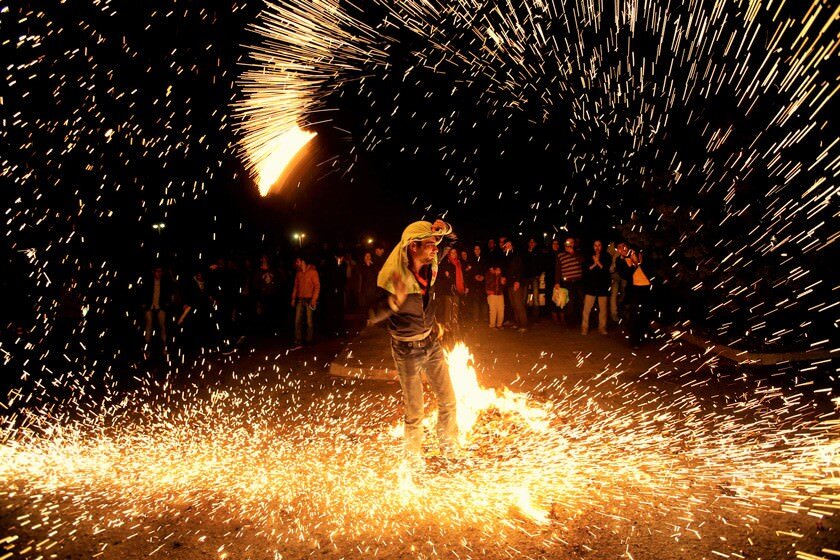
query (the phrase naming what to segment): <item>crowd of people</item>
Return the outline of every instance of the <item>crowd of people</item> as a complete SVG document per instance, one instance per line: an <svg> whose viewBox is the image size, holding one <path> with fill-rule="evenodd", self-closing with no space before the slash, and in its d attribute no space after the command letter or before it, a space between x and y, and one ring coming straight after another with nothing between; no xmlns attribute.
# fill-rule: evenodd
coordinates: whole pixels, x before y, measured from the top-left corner
<svg viewBox="0 0 840 560"><path fill-rule="evenodd" d="M167 356L174 339L185 352L214 347L229 351L249 336L272 336L288 339L295 347L313 343L317 337L342 337L349 325L363 323L379 292L378 277L386 257L384 246L371 245L350 250L325 246L318 251L300 251L293 261L261 255L258 259L220 259L209 266L186 275L157 265L136 286L146 358L153 354ZM606 243L600 239L584 244L572 236L547 242L531 237L523 246L504 236L482 242L455 245L442 260L433 292L438 302L438 319L447 330L457 333L468 324L526 332L535 321L548 320L579 330L585 336L595 329L602 335L619 323L632 347L642 344L649 318L651 282L642 252L621 241Z"/></svg>
<svg viewBox="0 0 840 560"><path fill-rule="evenodd" d="M552 239L549 246L531 237L522 248L503 235L497 239L489 239L486 244L476 243L469 248L461 246L449 252L440 267L437 283L437 292L442 301L441 322L455 331L465 321L484 323L493 329L514 328L526 333L533 322L547 318L571 328L579 329L582 335L590 334L591 314L597 310L597 331L606 335L610 323L624 323L627 337L633 347L638 347L644 340L649 317L651 282L641 252L622 241L606 244L598 238L584 247L577 238Z"/></svg>

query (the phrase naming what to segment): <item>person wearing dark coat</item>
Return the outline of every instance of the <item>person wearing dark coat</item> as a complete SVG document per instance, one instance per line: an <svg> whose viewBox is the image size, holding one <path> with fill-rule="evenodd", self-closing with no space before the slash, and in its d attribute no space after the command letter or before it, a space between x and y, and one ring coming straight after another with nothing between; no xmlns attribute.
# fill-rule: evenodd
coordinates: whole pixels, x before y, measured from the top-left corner
<svg viewBox="0 0 840 560"><path fill-rule="evenodd" d="M183 308L177 323L182 329L186 347L192 351L208 345L212 342L211 315L211 309L212 305L209 293L209 287L202 271L198 270L186 283L183 287Z"/></svg>
<svg viewBox="0 0 840 560"><path fill-rule="evenodd" d="M513 242L506 238L504 246L505 254L505 263L504 274L511 308L520 332L526 332L528 328L528 319L525 304L524 265L523 259L514 247Z"/></svg>
<svg viewBox="0 0 840 560"><path fill-rule="evenodd" d="M482 254L482 248L480 244L473 245L473 254L464 260L464 271L467 288L467 308L473 321L480 322L487 316L487 304L485 294L485 274L487 266L487 261Z"/></svg>
<svg viewBox="0 0 840 560"><path fill-rule="evenodd" d="M322 326L325 333L331 337L344 335L345 295L347 283L347 265L343 252L330 252L322 262L320 269L322 312L323 319Z"/></svg>
<svg viewBox="0 0 840 560"><path fill-rule="evenodd" d="M377 284L378 271L381 267L377 266L370 251L365 251L362 263L357 266L356 273L358 280L357 291L359 304L366 317L369 309L376 298L378 289Z"/></svg>
<svg viewBox="0 0 840 560"><path fill-rule="evenodd" d="M553 287L557 284L556 275L556 265L560 252L560 239L552 239L551 244L551 248L544 256L545 260L544 264L545 272L545 284L547 292L546 297L547 300L546 305L550 310L552 319L555 323L558 322L560 309L554 301L552 296L553 294Z"/></svg>
<svg viewBox="0 0 840 560"><path fill-rule="evenodd" d="M176 294L173 284L169 276L165 274L161 266L156 266L153 270L152 276L140 284L140 304L144 314L144 339L146 346L146 353L148 353L148 347L151 342L154 324L157 324L159 336L162 344L161 351L163 355L167 356L167 333L166 328L167 314L174 302Z"/></svg>
<svg viewBox="0 0 840 560"><path fill-rule="evenodd" d="M263 255L260 259L260 264L253 277L252 283L254 295L255 307L255 316L259 331L268 332L273 325L276 317L278 305L277 298L280 289L276 271L272 266L267 255Z"/></svg>
<svg viewBox="0 0 840 560"><path fill-rule="evenodd" d="M627 331L630 344L635 349L639 348L642 342L646 338L650 320L650 310L652 303L652 286L648 270L652 269L640 249L632 248L626 243L622 242L617 245L618 257L616 261L616 271L627 283L627 288L624 303L627 322Z"/></svg>
<svg viewBox="0 0 840 560"><path fill-rule="evenodd" d="M527 305L530 309L531 315L536 321L539 317L540 307L540 280L542 275L543 255L535 238L528 239L528 247L523 257L523 282L525 289L525 300Z"/></svg>
<svg viewBox="0 0 840 560"><path fill-rule="evenodd" d="M604 250L602 241L596 239L593 244L593 250L591 255L583 260L583 276L582 281L584 292L584 301L581 326L581 334L588 335L590 314L597 299L598 311L598 332L606 335L608 301L611 279L610 269L611 261L609 256Z"/></svg>
<svg viewBox="0 0 840 560"><path fill-rule="evenodd" d="M463 266L457 250L449 250L445 259L440 263L435 293L442 303L440 321L446 328L453 332L458 332L460 321L460 313L461 301L466 292L466 287Z"/></svg>

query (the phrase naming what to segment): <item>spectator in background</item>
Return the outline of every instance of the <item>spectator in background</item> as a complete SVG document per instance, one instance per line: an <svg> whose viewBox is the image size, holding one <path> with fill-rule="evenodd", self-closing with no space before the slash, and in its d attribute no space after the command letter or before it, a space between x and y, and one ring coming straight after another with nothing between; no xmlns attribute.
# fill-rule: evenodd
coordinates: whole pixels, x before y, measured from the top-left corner
<svg viewBox="0 0 840 560"><path fill-rule="evenodd" d="M575 250L574 238L568 236L564 242L563 252L559 253L555 274L555 283L568 290L569 301L562 312L566 325L571 326L578 324L581 319L581 313L583 294L582 283L583 269L580 257Z"/></svg>
<svg viewBox="0 0 840 560"><path fill-rule="evenodd" d="M373 258L373 262L376 267L377 271L381 270L386 260L385 249L382 245L377 245L374 249Z"/></svg>
<svg viewBox="0 0 840 560"><path fill-rule="evenodd" d="M551 292L553 286L558 284L556 277L556 265L560 252L560 241L557 239L552 239L551 243L551 247L549 251L545 256L545 284L547 292ZM560 309L551 297L551 293L546 293L546 304L550 310L552 321L556 323L559 317Z"/></svg>
<svg viewBox="0 0 840 560"><path fill-rule="evenodd" d="M347 265L342 251L328 254L325 259L321 271L322 286L320 299L322 303L322 318L324 330L329 336L342 336L344 328L345 298L347 275Z"/></svg>
<svg viewBox="0 0 840 560"><path fill-rule="evenodd" d="M221 318L226 322L227 326L225 330L227 337L226 341L230 346L243 340L241 333L242 323L241 318L243 301L241 296L242 282L242 276L239 265L235 258L228 258L225 270L225 280L227 284L226 290L228 303L227 314Z"/></svg>
<svg viewBox="0 0 840 560"><path fill-rule="evenodd" d="M485 276L485 290L489 311L489 328L502 329L504 321L504 297L505 279L502 275L501 267L493 266L487 269Z"/></svg>
<svg viewBox="0 0 840 560"><path fill-rule="evenodd" d="M291 306L295 308L295 325L294 330L295 346L301 346L304 341L303 327L306 322L306 335L305 342L308 344L312 343L314 336L314 312L317 306L320 289L320 280L319 275L314 265L307 262L305 257L299 256L295 262L296 274L291 299Z"/></svg>
<svg viewBox="0 0 840 560"><path fill-rule="evenodd" d="M473 253L465 261L464 271L466 279L467 291L467 307L469 315L473 321L480 322L486 315L485 310L486 302L485 285L484 287L486 262L482 255L482 250L480 244L475 244L472 249Z"/></svg>
<svg viewBox="0 0 840 560"><path fill-rule="evenodd" d="M255 303L253 291L254 271L252 259L247 257L242 261L242 265L238 272L239 300L237 321L239 321L240 343L246 333L250 335L254 322L253 318Z"/></svg>
<svg viewBox="0 0 840 560"><path fill-rule="evenodd" d="M213 317L221 344L226 345L230 342L232 319L235 309L233 301L236 291L233 270L229 268L224 258L219 258L214 264L209 267L208 278L209 293L213 308Z"/></svg>
<svg viewBox="0 0 840 560"><path fill-rule="evenodd" d="M487 253L486 257L487 261L487 266L497 266L501 268L503 267L504 256L501 249L497 247L495 239L491 238L487 240Z"/></svg>
<svg viewBox="0 0 840 560"><path fill-rule="evenodd" d="M211 303L206 280L202 271L198 270L183 287L183 308L177 323L182 329L186 349L194 351L211 343L211 319L210 315Z"/></svg>
<svg viewBox="0 0 840 560"><path fill-rule="evenodd" d="M529 238L526 251L523 257L523 283L525 291L525 301L530 312L531 320L538 320L540 309L540 279L542 272L542 256L537 241L533 238Z"/></svg>
<svg viewBox="0 0 840 560"><path fill-rule="evenodd" d="M358 280L357 291L359 304L366 318L368 315L369 309L377 296L377 280L378 270L373 260L373 256L370 251L366 251L363 256L363 260L357 267L357 276Z"/></svg>
<svg viewBox="0 0 840 560"><path fill-rule="evenodd" d="M168 356L166 323L167 317L167 311L174 302L175 292L171 281L160 266L155 266L152 272L152 276L140 286L141 294L141 304L144 314L144 357L148 360L154 325L157 325L158 334L161 342L161 353L164 357Z"/></svg>
<svg viewBox="0 0 840 560"><path fill-rule="evenodd" d="M588 335L590 314L597 300L599 321L597 330L601 334L607 334L607 317L608 297L610 286L610 258L603 250L602 241L596 239L593 243L593 251L591 256L584 260L583 281L584 295L584 302L582 316L581 335Z"/></svg>
<svg viewBox="0 0 840 560"><path fill-rule="evenodd" d="M443 312L441 318L441 323L450 330L457 332L459 325L460 302L466 293L466 288L463 267L457 250L450 250L439 268L436 291L443 304Z"/></svg>
<svg viewBox="0 0 840 560"><path fill-rule="evenodd" d="M631 247L625 242L620 242L617 246L618 256L616 263L616 269L621 277L627 282L627 289L625 299L628 338L632 348L638 349L646 336L649 325L651 298L651 285L650 278L645 270L646 265L641 251Z"/></svg>
<svg viewBox="0 0 840 560"><path fill-rule="evenodd" d="M470 261L468 253L466 249L462 249L458 251L459 255L459 262L462 270L464 283L464 294L460 296L459 316L460 321L463 322L467 320L467 307L470 289L469 278L469 274L467 268L470 264Z"/></svg>
<svg viewBox="0 0 840 560"><path fill-rule="evenodd" d="M357 276L356 270L358 265L352 251L349 248L344 251L345 273L345 311L356 311L359 305L358 296L358 287L355 283Z"/></svg>
<svg viewBox="0 0 840 560"><path fill-rule="evenodd" d="M258 330L264 333L269 331L273 326L277 305L278 284L275 272L271 265L267 255L261 255L259 267L254 275L253 288L255 303L255 314Z"/></svg>
<svg viewBox="0 0 840 560"><path fill-rule="evenodd" d="M611 275L610 304L610 318L614 323L618 323L620 318L619 311L619 306L623 303L627 282L619 274L616 268L616 263L619 256L615 243L611 242L608 247L608 251L611 261L611 265L610 269Z"/></svg>
<svg viewBox="0 0 840 560"><path fill-rule="evenodd" d="M525 287L523 283L524 264L521 255L516 251L513 243L505 238L505 243L504 247L506 259L506 265L504 273L507 288L508 298L519 332L527 332L528 328L528 323L527 312L525 306Z"/></svg>

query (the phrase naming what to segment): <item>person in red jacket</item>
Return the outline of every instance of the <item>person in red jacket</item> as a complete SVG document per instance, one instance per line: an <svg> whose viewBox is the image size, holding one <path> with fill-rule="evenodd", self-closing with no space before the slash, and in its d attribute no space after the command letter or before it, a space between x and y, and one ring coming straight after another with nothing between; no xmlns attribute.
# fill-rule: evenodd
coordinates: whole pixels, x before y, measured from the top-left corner
<svg viewBox="0 0 840 560"><path fill-rule="evenodd" d="M314 334L314 312L317 306L320 289L320 278L315 266L307 263L305 258L301 256L295 260L296 273L291 300L291 306L295 308L295 345L300 346L303 342L303 323L305 317L306 325L306 343L311 344Z"/></svg>

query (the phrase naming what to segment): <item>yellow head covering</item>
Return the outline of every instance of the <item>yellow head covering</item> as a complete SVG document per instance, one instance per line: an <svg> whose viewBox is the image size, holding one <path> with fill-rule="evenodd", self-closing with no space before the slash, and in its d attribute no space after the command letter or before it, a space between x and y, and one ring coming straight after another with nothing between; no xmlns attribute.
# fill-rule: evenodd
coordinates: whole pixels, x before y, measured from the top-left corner
<svg viewBox="0 0 840 560"><path fill-rule="evenodd" d="M393 278L395 274L399 275L405 284L409 294L422 293L422 289L413 274L409 269L408 254L407 248L411 242L435 238L438 245L443 237L452 233L452 228L448 223L444 229L435 228L431 222L425 221L417 221L406 227L399 242L389 255L378 275L377 282L378 286L393 294L395 290L393 286ZM438 263L436 259L432 264L432 275L430 286L434 284L437 274Z"/></svg>

